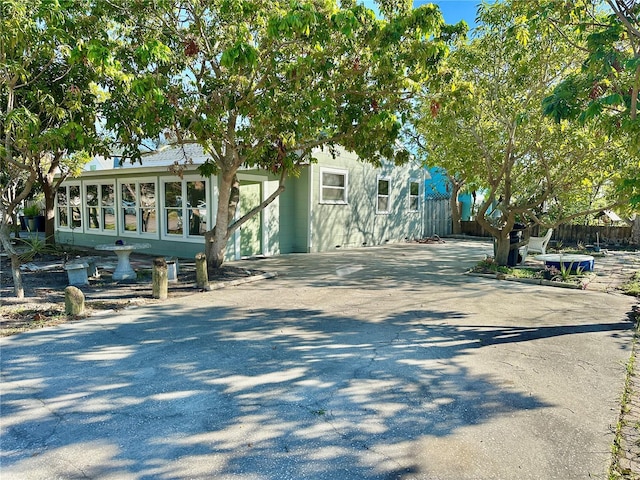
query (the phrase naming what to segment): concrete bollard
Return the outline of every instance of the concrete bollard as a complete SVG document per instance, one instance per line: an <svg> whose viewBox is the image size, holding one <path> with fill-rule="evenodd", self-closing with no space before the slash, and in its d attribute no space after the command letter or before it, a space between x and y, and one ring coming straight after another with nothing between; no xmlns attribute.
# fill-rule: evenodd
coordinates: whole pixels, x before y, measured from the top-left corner
<svg viewBox="0 0 640 480"><path fill-rule="evenodd" d="M174 257L165 258L167 263L168 275L168 282L178 282L178 276L177 278L179 268L178 259Z"/></svg>
<svg viewBox="0 0 640 480"><path fill-rule="evenodd" d="M65 311L66 315L80 315L84 313L85 298L83 292L75 286L67 286L64 291L65 293Z"/></svg>
<svg viewBox="0 0 640 480"><path fill-rule="evenodd" d="M208 277L206 257L205 253L201 252L195 256L196 278L196 283L198 288L205 288L208 283Z"/></svg>
<svg viewBox="0 0 640 480"><path fill-rule="evenodd" d="M166 260L161 257L154 259L153 263L152 280L152 286L153 298L163 300L167 299L168 295L168 269Z"/></svg>

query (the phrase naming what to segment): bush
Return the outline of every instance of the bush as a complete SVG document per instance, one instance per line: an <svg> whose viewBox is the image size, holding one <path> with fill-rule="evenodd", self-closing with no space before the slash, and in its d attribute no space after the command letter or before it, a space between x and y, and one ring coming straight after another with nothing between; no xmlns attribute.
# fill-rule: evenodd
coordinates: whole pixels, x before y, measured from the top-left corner
<svg viewBox="0 0 640 480"><path fill-rule="evenodd" d="M25 217L35 217L39 215L41 210L38 204L32 204L24 208L23 213Z"/></svg>

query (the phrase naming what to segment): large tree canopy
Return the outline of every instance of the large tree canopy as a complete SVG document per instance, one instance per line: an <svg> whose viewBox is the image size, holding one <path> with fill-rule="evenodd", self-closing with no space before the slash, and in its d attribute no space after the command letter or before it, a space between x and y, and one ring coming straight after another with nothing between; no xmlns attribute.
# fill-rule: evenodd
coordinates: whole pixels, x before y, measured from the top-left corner
<svg viewBox="0 0 640 480"><path fill-rule="evenodd" d="M345 0L339 7L334 0L285 1L281 0L168 0L98 3L114 21L110 29L114 45L104 51L105 62L114 51L125 73L104 86L111 96L106 108L107 126L123 145L125 156L135 159L145 138L165 135L177 142L198 142L211 158L200 170L202 174L218 176L219 196L215 228L205 235L206 251L210 268L221 265L229 235L247 219L233 220L237 202L236 173L240 167L260 168L281 176L281 187L258 208L262 208L284 189L284 176L295 175L300 165L310 162L313 148L339 144L377 165L383 157L402 163L409 155L395 143L413 95L427 78L435 73L452 39L466 30L466 25L446 26L436 6L430 5L412 9L408 1L380 1L385 18L380 20L366 7Z"/></svg>
<svg viewBox="0 0 640 480"><path fill-rule="evenodd" d="M39 181L45 191L46 207L49 220L53 220L53 194L55 190L54 175L59 174L58 183L68 175L78 173L83 162L87 160L90 153L101 151L104 145L96 130L97 108L97 90L95 82L99 75L88 58L81 51L84 40L100 26L88 13L89 3L78 1L5 0L0 5L0 165L1 176L0 219L0 238L6 250L11 253L16 294L22 296L18 265L19 260L9 241L9 227L17 207L29 194L34 184ZM46 234L49 241L53 241L53 223L48 221Z"/></svg>
<svg viewBox="0 0 640 480"><path fill-rule="evenodd" d="M455 49L442 73L441 82L432 85L423 99L423 114L416 128L423 137L431 162L442 166L454 174L470 176L480 182L485 194L477 219L497 240L497 260L501 265L507 262L510 246L510 234L516 222L537 223L550 226L593 210L616 204L623 200L613 187L622 180L621 174L628 170L631 160L625 153L622 142L597 125L573 125L565 121L557 123L542 113L542 102L553 90L561 78L576 71L574 46L569 42L560 42L558 36L572 34L545 28L542 23L519 15L508 1L480 7L479 14L482 23L472 41Z"/></svg>
<svg viewBox="0 0 640 480"><path fill-rule="evenodd" d="M638 97L640 89L640 3L632 0L582 0L571 2L556 0L515 0L514 6L532 18L540 18L562 35L558 40L572 43L576 48L575 53L582 63L580 69L565 76L554 92L545 102L546 111L557 119L578 118L584 121L598 116L602 120L610 120L611 126L640 132L638 120Z"/></svg>
<svg viewBox="0 0 640 480"><path fill-rule="evenodd" d="M561 0L515 0L513 4L532 19L540 19L558 32L571 32L561 36L558 40L576 45L575 56L581 63L580 68L565 75L550 95L544 99L545 113L559 122L566 119L583 123L589 122L598 124L613 136L620 135L628 150L628 155L637 158L640 152L640 2L633 0L583 0L568 2ZM621 186L627 191L632 204L640 205L640 163L636 163Z"/></svg>

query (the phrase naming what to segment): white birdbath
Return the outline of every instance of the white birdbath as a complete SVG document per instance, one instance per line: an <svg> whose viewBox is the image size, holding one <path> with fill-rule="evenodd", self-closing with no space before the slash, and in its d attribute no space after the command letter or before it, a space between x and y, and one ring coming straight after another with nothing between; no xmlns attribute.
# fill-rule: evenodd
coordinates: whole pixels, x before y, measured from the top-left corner
<svg viewBox="0 0 640 480"><path fill-rule="evenodd" d="M137 276L130 263L129 257L133 250L142 249L147 249L151 247L151 245L147 243L137 243L135 244L125 244L121 245L117 244L108 244L98 245L94 247L96 250L109 251L115 252L118 258L118 263L112 277L115 280L127 280L136 279Z"/></svg>

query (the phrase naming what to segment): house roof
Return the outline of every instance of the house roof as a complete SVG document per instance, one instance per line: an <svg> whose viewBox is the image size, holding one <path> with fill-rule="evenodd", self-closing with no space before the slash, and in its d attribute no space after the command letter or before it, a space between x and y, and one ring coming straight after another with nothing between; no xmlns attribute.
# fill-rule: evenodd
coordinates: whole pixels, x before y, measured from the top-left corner
<svg viewBox="0 0 640 480"><path fill-rule="evenodd" d="M610 210L602 210L597 216L598 218L607 217L610 221L615 222L619 222L623 220L614 212Z"/></svg>
<svg viewBox="0 0 640 480"><path fill-rule="evenodd" d="M142 166L154 167L155 166L168 166L172 165L177 161L181 163L190 162L188 163L201 164L211 157L205 153L201 145L194 143L188 143L179 145L165 145L154 151L142 155ZM133 168L140 167L139 163L124 162L120 168Z"/></svg>
<svg viewBox="0 0 640 480"><path fill-rule="evenodd" d="M187 143L185 144L177 144L165 145L154 151L142 154L141 158L141 162L135 162L125 161L120 164L120 158L116 156L110 158L96 157L85 167L85 171L126 170L139 168L154 170L169 167L177 163L199 165L212 157L206 154L202 146L196 143ZM340 149L338 155L352 155L355 157L354 153ZM314 154L323 154L321 148L314 149ZM325 150L323 155L329 155Z"/></svg>

